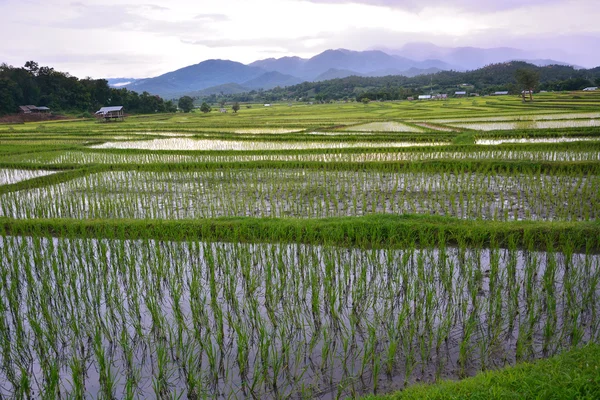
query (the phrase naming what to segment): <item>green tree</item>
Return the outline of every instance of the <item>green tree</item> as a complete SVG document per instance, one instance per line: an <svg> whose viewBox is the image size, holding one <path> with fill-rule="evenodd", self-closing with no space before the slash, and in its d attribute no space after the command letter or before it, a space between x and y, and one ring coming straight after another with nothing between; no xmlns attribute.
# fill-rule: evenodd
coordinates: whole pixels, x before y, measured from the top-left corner
<svg viewBox="0 0 600 400"><path fill-rule="evenodd" d="M525 93L529 91L530 101L533 101L533 92L538 85L540 80L538 72L532 69L518 69L515 73L515 77L522 94L523 101L525 101Z"/></svg>
<svg viewBox="0 0 600 400"><path fill-rule="evenodd" d="M203 113L207 113L211 111L211 107L205 102L203 102L200 108L200 109Z"/></svg>
<svg viewBox="0 0 600 400"><path fill-rule="evenodd" d="M193 103L193 99L189 96L184 96L179 99L178 103L178 107L186 113L189 113L194 107Z"/></svg>
<svg viewBox="0 0 600 400"><path fill-rule="evenodd" d="M233 109L234 113L237 113L239 111L240 107L239 102L234 102L232 106L232 111Z"/></svg>
<svg viewBox="0 0 600 400"><path fill-rule="evenodd" d="M167 100L164 105L165 107L165 111L168 113L173 113L177 111L177 107L175 105L172 100Z"/></svg>
<svg viewBox="0 0 600 400"><path fill-rule="evenodd" d="M595 80L595 84L600 87L600 77L597 77Z"/></svg>
<svg viewBox="0 0 600 400"><path fill-rule="evenodd" d="M361 100L364 105L366 105L370 103L370 99L367 97L363 97L362 100Z"/></svg>

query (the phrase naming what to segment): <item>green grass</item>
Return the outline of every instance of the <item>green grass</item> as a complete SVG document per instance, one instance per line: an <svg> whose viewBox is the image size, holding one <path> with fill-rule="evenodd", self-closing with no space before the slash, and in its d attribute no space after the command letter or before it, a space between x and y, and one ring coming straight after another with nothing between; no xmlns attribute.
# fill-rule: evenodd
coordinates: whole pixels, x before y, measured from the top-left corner
<svg viewBox="0 0 600 400"><path fill-rule="evenodd" d="M416 385L399 392L384 396L367 396L363 400L396 400L425 399L429 400L472 399L490 400L501 399L554 399L558 400L577 399L587 399L591 400L600 398L600 345L589 345L582 348L569 351L549 359L533 362L523 363L497 371L483 372L472 378L465 379L461 381L444 381L437 384L427 385Z"/></svg>
<svg viewBox="0 0 600 400"><path fill-rule="evenodd" d="M535 248L544 249L550 242L560 248L563 242L576 249L600 250L600 222L540 222L526 221L504 222L480 222L440 216L414 215L395 216L391 215L371 215L359 217L311 219L245 218L222 218L191 220L132 220L22 219L0 218L0 232L17 236L46 236L92 238L151 239L183 241L189 238L207 241L293 243L321 244L367 248L379 248L402 247L419 242L420 238L427 237L436 238L436 243L454 244L459 243L470 246L485 246L493 242L504 247L513 242L522 248L532 244Z"/></svg>

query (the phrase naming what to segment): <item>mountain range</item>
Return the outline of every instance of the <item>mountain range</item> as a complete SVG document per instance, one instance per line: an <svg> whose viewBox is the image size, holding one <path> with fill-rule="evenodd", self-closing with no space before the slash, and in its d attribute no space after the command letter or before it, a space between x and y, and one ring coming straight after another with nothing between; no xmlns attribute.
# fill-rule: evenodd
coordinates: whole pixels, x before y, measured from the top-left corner
<svg viewBox="0 0 600 400"><path fill-rule="evenodd" d="M166 98L177 98L185 95L198 96L222 93L226 94L239 93L262 89L266 90L281 86L289 86L308 81L314 82L347 77L352 75L377 77L392 75L403 75L408 77L448 70L462 71L476 69L489 64L515 60L522 60L540 66L555 64L564 65L570 64L549 59L531 59L532 54L520 49L503 47L488 49L470 47L450 48L440 47L430 43L410 43L399 49L377 49L365 51L354 51L343 49L327 50L309 59L297 57L270 58L253 62L247 65L229 60L209 60L152 78L140 79L117 78L108 80L112 87L124 87L141 93L145 91Z"/></svg>

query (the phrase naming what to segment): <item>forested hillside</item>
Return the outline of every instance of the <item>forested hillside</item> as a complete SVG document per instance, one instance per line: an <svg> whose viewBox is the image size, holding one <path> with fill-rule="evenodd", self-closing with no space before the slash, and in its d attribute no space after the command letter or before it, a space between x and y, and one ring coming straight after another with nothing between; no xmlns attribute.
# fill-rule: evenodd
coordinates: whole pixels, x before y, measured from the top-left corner
<svg viewBox="0 0 600 400"><path fill-rule="evenodd" d="M467 91L472 93L487 94L501 90L507 90L512 93L521 92L516 83L515 73L519 69L532 69L539 72L540 84L537 89L550 91L577 90L600 83L600 67L588 70L582 69L577 70L569 66L554 65L539 67L528 63L516 62L493 64L477 70L464 72L450 71L443 71L433 74L421 75L409 78L404 76L366 77L352 76L344 78L318 82L306 82L293 86L273 89L269 91L254 91L247 93L226 95L219 97L214 95L207 100L250 101L275 101L287 99L295 99L323 101L349 99L360 100L365 97L374 100L396 100L431 92L454 94L454 91Z"/></svg>
<svg viewBox="0 0 600 400"><path fill-rule="evenodd" d="M30 61L20 68L4 64L0 64L0 115L12 114L17 112L20 105L48 106L53 112L70 112L74 113L93 112L103 106L118 105L123 105L128 113L148 113L172 111L176 110L175 104L145 92L141 94L122 88L118 89L109 87L107 80L90 78L80 79L67 73L57 71L50 67L44 66L40 67L36 62Z"/></svg>

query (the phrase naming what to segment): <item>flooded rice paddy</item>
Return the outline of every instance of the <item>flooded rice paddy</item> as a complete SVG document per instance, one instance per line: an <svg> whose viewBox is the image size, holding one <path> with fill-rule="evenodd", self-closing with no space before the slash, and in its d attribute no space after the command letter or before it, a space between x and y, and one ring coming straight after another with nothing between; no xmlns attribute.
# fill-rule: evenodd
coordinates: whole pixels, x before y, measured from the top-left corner
<svg viewBox="0 0 600 400"><path fill-rule="evenodd" d="M372 171L322 171L295 169L228 169L203 172L161 172L115 171L92 174L51 186L7 193L0 195L0 216L15 218L98 218L174 219L209 218L228 216L312 218L358 216L379 213L401 214L412 213L452 216L465 219L508 220L596 220L600 211L600 176L531 174L429 173L425 172L399 173Z"/></svg>
<svg viewBox="0 0 600 400"><path fill-rule="evenodd" d="M6 168L0 168L0 185L4 185L17 183L23 181L35 178L49 175L55 173L55 171L37 170L10 169Z"/></svg>
<svg viewBox="0 0 600 400"><path fill-rule="evenodd" d="M326 141L322 142L314 141L246 141L224 140L216 140L177 138L159 139L143 141L119 142L109 142L99 145L91 146L92 148L101 149L130 149L153 150L193 150L216 151L224 151L273 150L292 150L315 149L372 148L395 148L421 146L440 146L448 143L440 142L424 142L390 141L383 142L373 141Z"/></svg>
<svg viewBox="0 0 600 400"><path fill-rule="evenodd" d="M596 150L517 150L483 149L471 151L406 151L398 152L322 153L308 154L304 153L290 154L241 154L237 155L201 154L129 153L119 153L80 151L68 151L57 153L42 153L21 155L9 158L15 162L58 164L106 164L201 163L214 163L267 161L314 162L330 163L343 162L385 162L408 161L447 160L493 160L566 162L600 161L600 151ZM501 144L503 139L485 140L481 139L482 144Z"/></svg>
<svg viewBox="0 0 600 400"><path fill-rule="evenodd" d="M484 248L446 247L367 250L323 246L226 243L140 241L0 236L0 323L4 334L0 339L0 397L33 397L174 398L335 398L398 389L409 383L463 377L522 361L551 356L567 348L599 340L600 258L593 254L531 251L515 248Z"/></svg>

